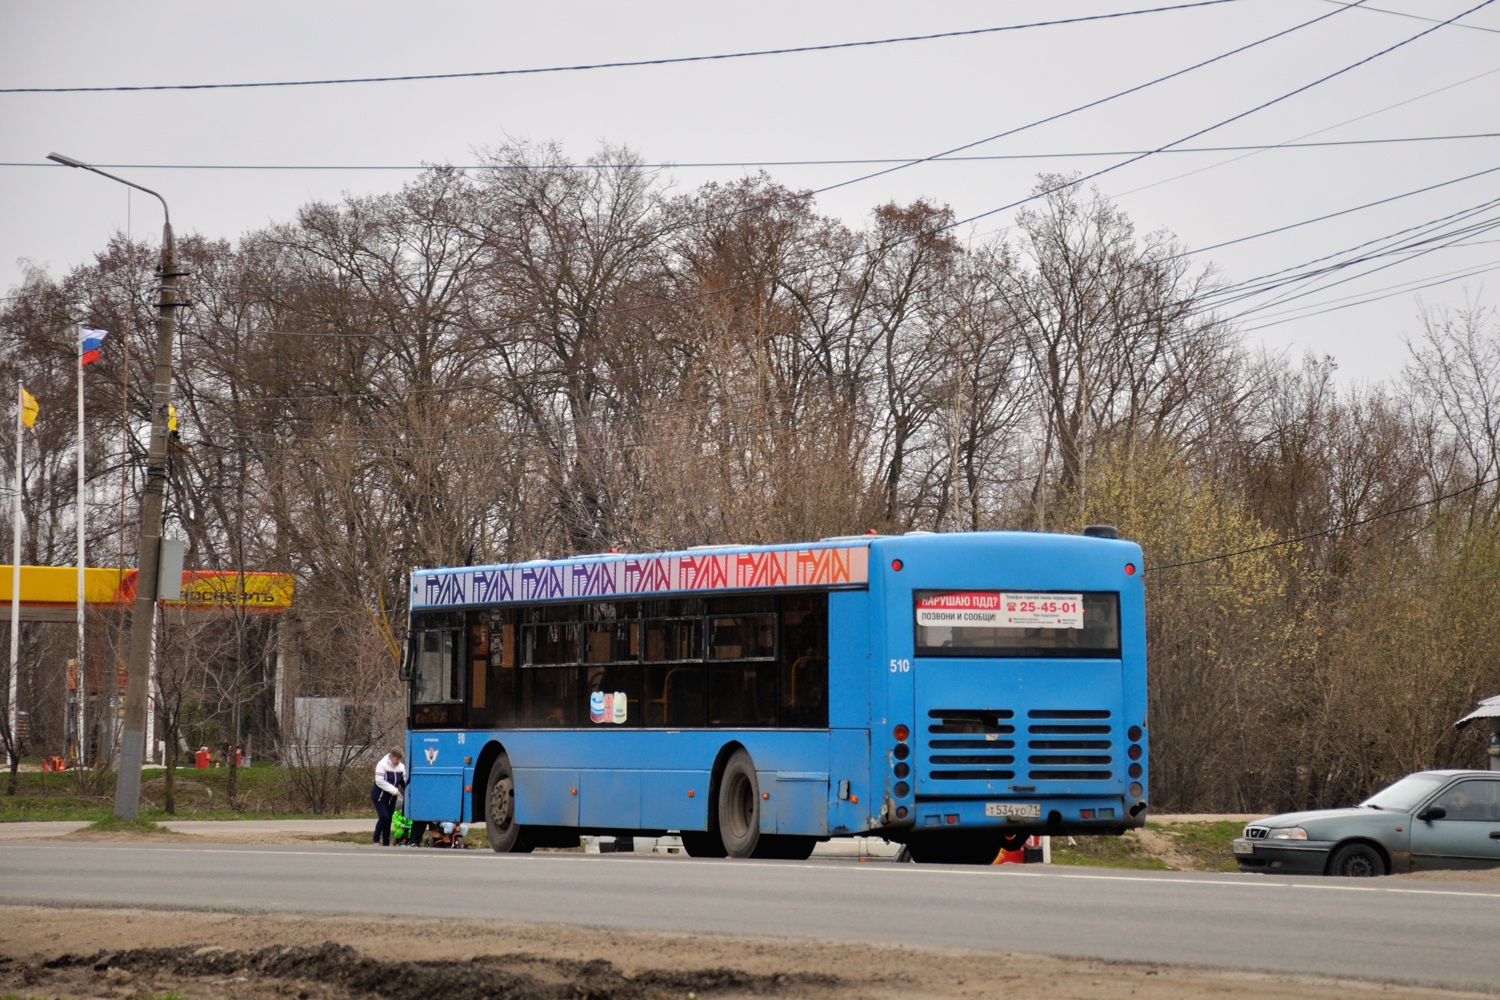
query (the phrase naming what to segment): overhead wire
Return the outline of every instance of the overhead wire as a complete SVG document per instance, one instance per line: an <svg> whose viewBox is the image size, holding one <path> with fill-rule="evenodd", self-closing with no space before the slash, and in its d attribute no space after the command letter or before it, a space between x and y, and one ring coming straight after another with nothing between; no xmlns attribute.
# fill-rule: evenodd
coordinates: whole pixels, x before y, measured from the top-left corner
<svg viewBox="0 0 1500 1000"><path fill-rule="evenodd" d="M1148 155L1152 155L1155 153L1166 151L1174 146L1176 146L1187 139L1195 137L1229 122L1236 120L1262 108L1269 106L1277 101L1285 99L1293 94L1298 93L1309 88L1334 77L1355 67L1371 60L1372 59L1398 48L1402 45L1406 44L1429 33L1437 28L1432 28L1395 45L1391 46L1364 59L1332 74L1330 74L1287 94L1268 102L1266 102L1239 115L1234 118L1228 119L1215 125L1211 126L1181 140L1176 143L1169 144L1158 148L1154 150L1146 151L1125 162L1128 163ZM1073 183L1081 183L1085 180L1095 177L1112 169L1116 169L1126 164L1122 163L1123 164L1117 164L1111 167L1079 179ZM995 209L990 211L979 216L974 216L967 220L962 220L961 221L952 225L959 225L977 218L983 217L983 215L993 214L994 212L1002 210L1007 207L1013 207L1024 202L1018 202L1008 206L1004 206L1000 209ZM1358 4L1352 5L1341 6L1339 10L1323 16L1324 17L1331 16ZM1487 0L1487 3L1482 3L1475 7L1463 13L1468 13L1488 5L1493 0ZM1089 107L1096 106L1104 100L1107 100L1111 98L1105 98L1100 101L1092 102L1088 105L1084 105L1083 107ZM1464 16L1461 14L1459 15L1455 15L1455 18L1451 18L1447 21L1440 23L1439 28L1443 24L1450 23L1458 17ZM1250 46L1243 46L1238 49L1231 51L1241 51ZM1286 32L1281 32L1269 37L1278 37ZM1125 91L1120 93L1129 93L1140 88L1132 88L1131 91ZM1033 198L1043 196L1043 194L1051 192L1045 192L1038 195L1034 195ZM937 154L937 156L941 156L944 154ZM1261 41L1269 40L1267 39L1262 39ZM1310 24L1315 22L1306 22ZM1259 42L1250 44L1259 44ZM951 226L943 228L952 228ZM915 162L923 162L921 161L912 161ZM1313 20L1321 20L1322 18ZM1287 29L1291 31L1295 29ZM1222 56L1214 58L1222 58ZM1180 73L1185 71L1177 71ZM1175 76L1179 74L1171 74ZM1029 201L1033 199L1025 199ZM1202 64L1194 64L1197 65L1204 65ZM1071 184L1066 186L1072 186Z"/></svg>
<svg viewBox="0 0 1500 1000"><path fill-rule="evenodd" d="M592 171L615 170L630 167L653 171L680 169L733 169L783 167L822 167L928 163L953 164L1040 160L1077 159L1141 155L1152 151L1144 149L1103 149L1097 150L1047 151L924 157L902 156L851 158L717 161L676 161L629 163L616 161L548 163L392 164L217 164L195 163L98 163L93 166L110 169L133 170L236 171L346 171L417 172L435 169L450 169L462 172L541 170ZM1186 146L1159 151L1163 155L1172 155L1338 148L1489 139L1500 138L1500 131L1435 135L1397 136L1310 142L1294 141L1214 146ZM54 169L57 164L28 161L0 161L0 167ZM1232 160L1202 168L1210 169Z"/></svg>
<svg viewBox="0 0 1500 1000"><path fill-rule="evenodd" d="M1149 8L993 27L869 40L776 48L692 56L613 61L518 69L295 80L225 83L50 87L0 87L0 92L18 94L177 91L280 88L487 78L658 66L732 60L850 49L974 36L1115 19L1233 3L1242 0L1194 0L1190 2Z"/></svg>
<svg viewBox="0 0 1500 1000"><path fill-rule="evenodd" d="M1146 574L1222 561L1244 555L1267 551L1364 526L1388 518L1438 504L1478 490L1497 482L1497 477L1490 477L1473 483L1456 491L1345 523L1264 544L1221 553L1210 556L1147 568Z"/></svg>

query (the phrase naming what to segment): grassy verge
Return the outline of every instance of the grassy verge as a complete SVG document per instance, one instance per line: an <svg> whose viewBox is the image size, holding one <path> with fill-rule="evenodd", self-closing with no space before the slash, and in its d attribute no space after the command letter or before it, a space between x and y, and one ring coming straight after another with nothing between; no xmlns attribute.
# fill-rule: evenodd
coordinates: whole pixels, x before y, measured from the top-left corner
<svg viewBox="0 0 1500 1000"><path fill-rule="evenodd" d="M1238 821L1169 824L1153 828L1176 838L1176 848L1196 861L1192 870L1235 872L1239 870L1231 850L1231 841L1242 834L1245 823Z"/></svg>
<svg viewBox="0 0 1500 1000"><path fill-rule="evenodd" d="M175 776L176 811L165 813L165 770L148 766L142 771L140 813L145 819L290 819L320 818L299 808L281 768L273 764L258 764L237 769L235 797L228 796L229 769L177 769ZM113 816L116 772L109 770L77 772L22 771L18 775L17 795L0 794L0 822L43 821L93 822ZM361 781L350 781L344 801L340 803L342 816L374 816Z"/></svg>
<svg viewBox="0 0 1500 1000"><path fill-rule="evenodd" d="M1127 834L1123 836L1055 837L1051 838L1051 859L1053 864L1092 867L1120 868L1142 870L1169 870L1169 866L1162 859L1151 853L1137 836Z"/></svg>
<svg viewBox="0 0 1500 1000"><path fill-rule="evenodd" d="M1244 824L1237 821L1164 824L1147 823L1148 838L1133 831L1119 837L1089 837L1052 839L1052 859L1054 864L1146 870L1174 870L1234 872L1238 870L1230 850L1230 841L1240 834ZM1164 856L1162 847L1156 847L1163 842L1170 855Z"/></svg>
<svg viewBox="0 0 1500 1000"><path fill-rule="evenodd" d="M128 821L111 815L105 818L92 822L86 829L90 831L105 832L123 832L167 836L180 836L151 820L143 818Z"/></svg>

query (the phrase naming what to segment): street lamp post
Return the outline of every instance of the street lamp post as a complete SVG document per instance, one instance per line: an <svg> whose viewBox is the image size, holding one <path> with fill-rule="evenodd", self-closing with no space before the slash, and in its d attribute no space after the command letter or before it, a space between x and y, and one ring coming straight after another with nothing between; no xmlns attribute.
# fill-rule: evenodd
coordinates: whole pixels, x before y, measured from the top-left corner
<svg viewBox="0 0 1500 1000"><path fill-rule="evenodd" d="M152 401L152 428L148 455L146 484L141 507L138 552L139 565L127 665L126 700L115 800L115 817L133 821L138 817L141 771L144 756L148 674L157 593L167 461L168 426L176 309L183 304L177 297L177 280L185 273L178 270L175 241L167 203L159 193L62 154L50 153L47 158L65 166L85 169L154 196L162 203L164 212Z"/></svg>

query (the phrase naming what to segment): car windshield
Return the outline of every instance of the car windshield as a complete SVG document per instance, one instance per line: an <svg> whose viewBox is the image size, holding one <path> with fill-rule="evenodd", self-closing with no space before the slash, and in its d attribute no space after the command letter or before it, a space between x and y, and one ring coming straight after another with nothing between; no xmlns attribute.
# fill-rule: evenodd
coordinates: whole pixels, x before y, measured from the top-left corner
<svg viewBox="0 0 1500 1000"><path fill-rule="evenodd" d="M1361 803L1362 806L1393 811L1410 811L1421 801L1447 780L1446 776L1428 773L1418 773L1403 778Z"/></svg>

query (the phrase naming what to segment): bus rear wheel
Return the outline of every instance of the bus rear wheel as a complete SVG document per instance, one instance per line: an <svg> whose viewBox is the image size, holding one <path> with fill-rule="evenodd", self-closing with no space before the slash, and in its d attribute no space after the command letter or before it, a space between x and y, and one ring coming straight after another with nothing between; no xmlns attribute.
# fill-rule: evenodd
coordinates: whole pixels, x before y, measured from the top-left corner
<svg viewBox="0 0 1500 1000"><path fill-rule="evenodd" d="M919 863L931 863L987 865L996 861L1002 848L1002 835L983 831L959 831L910 839L907 844L912 860Z"/></svg>
<svg viewBox="0 0 1500 1000"><path fill-rule="evenodd" d="M529 853L531 848L526 842L521 829L515 818L515 790L513 773L508 755L502 753L494 762L489 773L486 795L486 830L491 848L498 853Z"/></svg>
<svg viewBox="0 0 1500 1000"><path fill-rule="evenodd" d="M749 754L744 749L736 749L725 764L720 780L717 801L717 812L719 835L727 856L733 858L748 858L754 856L760 837L760 797L756 772Z"/></svg>

